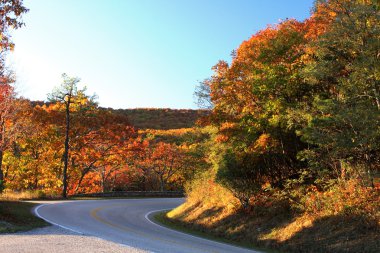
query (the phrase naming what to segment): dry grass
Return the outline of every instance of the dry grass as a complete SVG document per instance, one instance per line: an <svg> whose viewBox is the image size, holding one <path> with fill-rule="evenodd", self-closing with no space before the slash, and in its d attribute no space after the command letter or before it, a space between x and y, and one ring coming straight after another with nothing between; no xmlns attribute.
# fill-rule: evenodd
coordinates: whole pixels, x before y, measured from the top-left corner
<svg viewBox="0 0 380 253"><path fill-rule="evenodd" d="M0 194L0 200L11 200L15 201L20 200L27 200L46 199L55 199L59 198L57 195L53 194L46 194L45 192L41 191L22 191L18 192L12 191L4 191L4 192Z"/></svg>
<svg viewBox="0 0 380 253"><path fill-rule="evenodd" d="M239 209L232 195L223 190L213 182L208 184L204 182L199 184L199 188L193 188L186 203L168 213L167 219L190 229L208 232L216 236L249 245L253 245L283 252L334 253L345 252L378 253L380 248L380 221L379 192L374 189L362 188L351 181L344 185L340 185L325 193L315 192L304 196L305 209L296 211L284 202L272 200L270 206L255 206L247 212Z"/></svg>

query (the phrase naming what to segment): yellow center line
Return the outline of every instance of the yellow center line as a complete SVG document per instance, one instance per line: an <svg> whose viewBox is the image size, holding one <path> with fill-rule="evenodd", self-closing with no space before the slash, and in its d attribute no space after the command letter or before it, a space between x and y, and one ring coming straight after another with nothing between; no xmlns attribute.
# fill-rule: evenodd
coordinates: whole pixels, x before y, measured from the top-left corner
<svg viewBox="0 0 380 253"><path fill-rule="evenodd" d="M187 244L180 243L176 241L164 239L156 236L153 236L144 232L143 232L133 229L117 224L111 222L103 218L98 215L98 212L115 206L122 206L120 205L113 205L111 206L106 206L100 207L93 209L90 213L91 217L98 221L111 227L113 227L123 231L132 233L157 241L165 242L178 245L182 247L185 247L191 249L195 249L204 251L212 253L218 253L218 251L210 251L199 247L195 247L191 245Z"/></svg>

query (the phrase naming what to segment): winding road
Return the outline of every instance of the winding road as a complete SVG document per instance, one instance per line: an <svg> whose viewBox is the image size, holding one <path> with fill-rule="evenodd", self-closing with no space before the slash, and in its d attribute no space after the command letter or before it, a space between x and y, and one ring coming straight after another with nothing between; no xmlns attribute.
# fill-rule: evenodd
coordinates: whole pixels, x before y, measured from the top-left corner
<svg viewBox="0 0 380 253"><path fill-rule="evenodd" d="M233 252L242 253L253 253L258 251L250 250L229 245L204 239L179 232L163 227L151 221L150 217L153 212L160 210L171 209L183 203L185 199L177 198L155 198L151 199L122 199L100 200L67 201L50 204L42 204L35 209L36 215L53 224L72 231L79 234L95 236L110 241L130 247L139 252L186 253L210 252L215 253L229 253Z"/></svg>

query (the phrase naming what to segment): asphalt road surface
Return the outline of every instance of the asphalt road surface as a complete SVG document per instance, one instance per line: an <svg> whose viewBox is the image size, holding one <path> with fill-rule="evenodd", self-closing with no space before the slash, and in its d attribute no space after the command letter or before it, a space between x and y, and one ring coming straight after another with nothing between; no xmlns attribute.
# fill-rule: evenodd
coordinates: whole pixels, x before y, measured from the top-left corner
<svg viewBox="0 0 380 253"><path fill-rule="evenodd" d="M171 209L183 203L184 199L178 198L155 198L153 199L123 199L101 200L86 200L82 201L62 202L40 205L35 209L35 213L40 217L53 224L82 235L94 236L123 245L131 249L131 252L135 250L151 252L174 253L196 253L200 252L225 253L235 252L239 253L258 252L208 240L193 236L166 228L154 223L149 219L152 213L159 210Z"/></svg>

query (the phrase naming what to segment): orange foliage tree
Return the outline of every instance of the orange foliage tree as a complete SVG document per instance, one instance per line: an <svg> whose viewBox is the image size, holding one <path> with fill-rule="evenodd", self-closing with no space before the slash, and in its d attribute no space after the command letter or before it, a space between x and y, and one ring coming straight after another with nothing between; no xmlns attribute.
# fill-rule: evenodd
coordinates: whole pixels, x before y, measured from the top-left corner
<svg viewBox="0 0 380 253"><path fill-rule="evenodd" d="M98 110L91 119L85 121L81 121L78 127L86 129L77 131L87 133L80 135L78 134L76 138L72 139L72 153L70 159L70 163L73 168L72 173L70 174L72 185L70 193L79 193L82 181L87 174L91 172L97 172L100 177L99 182L101 186L101 191L105 191L111 187L107 187L107 179L112 175L124 169L128 158L126 148L136 135L135 131L129 124L127 117L120 114L116 114L106 110ZM86 181L86 185L91 184L92 179L90 178ZM73 185L76 181L76 186Z"/></svg>
<svg viewBox="0 0 380 253"><path fill-rule="evenodd" d="M155 143L153 142L144 141L136 143L138 144L133 149L136 155L134 161L133 160L133 165L135 168L140 170L144 180L146 180L153 176L158 179L158 187L161 192L168 189L167 187L169 182L174 180L178 183L183 179L180 172L185 168L184 160L185 154L174 144L159 142Z"/></svg>

